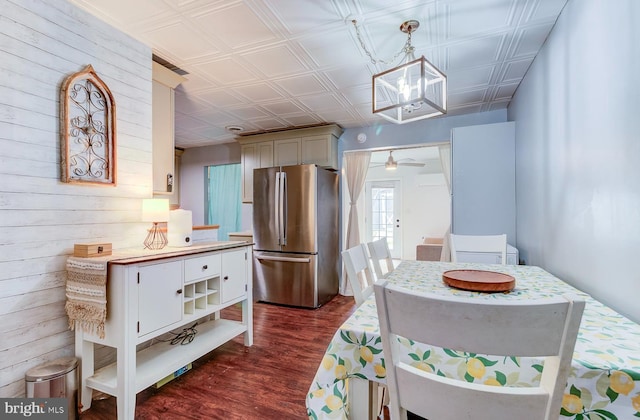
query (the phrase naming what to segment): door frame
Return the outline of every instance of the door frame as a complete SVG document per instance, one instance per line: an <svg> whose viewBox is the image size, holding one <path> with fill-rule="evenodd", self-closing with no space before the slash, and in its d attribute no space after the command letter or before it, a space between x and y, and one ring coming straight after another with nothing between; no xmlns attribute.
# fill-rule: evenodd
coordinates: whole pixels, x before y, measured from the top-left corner
<svg viewBox="0 0 640 420"><path fill-rule="evenodd" d="M393 240L393 244L390 248L392 258L397 259L402 259L402 234L403 230L401 217L402 213L402 180L389 178L382 180L374 180L366 181L364 191L365 211L364 215L359 216L364 219L365 228L364 241L369 242L373 241L373 228L372 221L368 219L372 214L371 202L372 197L371 192L373 187L383 187L387 184L394 189L393 209L394 217Z"/></svg>
<svg viewBox="0 0 640 420"><path fill-rule="evenodd" d="M445 139L447 140L422 143L418 143L404 144L395 146L389 145L385 146L359 149L342 150L342 155L339 159L339 170L341 174L340 187L340 199L341 215L340 228L340 249L344 251L346 244L346 235L349 217L350 201L349 193L344 170L344 155L349 153L366 151L371 152L388 151L392 151L400 149L410 149L424 147L437 147L444 144L450 144L450 139ZM363 215L366 214L364 197L365 193L364 188L356 205L358 216L358 223L360 235L360 242L364 244L366 235Z"/></svg>

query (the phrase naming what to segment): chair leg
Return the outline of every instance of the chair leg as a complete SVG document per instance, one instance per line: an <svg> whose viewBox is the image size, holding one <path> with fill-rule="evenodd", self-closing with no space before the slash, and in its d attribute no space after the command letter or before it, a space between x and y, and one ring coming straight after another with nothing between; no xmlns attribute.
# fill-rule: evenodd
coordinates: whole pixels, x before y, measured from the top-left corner
<svg viewBox="0 0 640 420"><path fill-rule="evenodd" d="M389 402L389 398L388 393L386 386L380 386L381 392L379 395L379 400L380 408L379 413L378 420L391 420L388 406Z"/></svg>
<svg viewBox="0 0 640 420"><path fill-rule="evenodd" d="M382 411L380 416L378 416L378 420L391 420L391 416L390 415L388 406L385 405L382 407Z"/></svg>

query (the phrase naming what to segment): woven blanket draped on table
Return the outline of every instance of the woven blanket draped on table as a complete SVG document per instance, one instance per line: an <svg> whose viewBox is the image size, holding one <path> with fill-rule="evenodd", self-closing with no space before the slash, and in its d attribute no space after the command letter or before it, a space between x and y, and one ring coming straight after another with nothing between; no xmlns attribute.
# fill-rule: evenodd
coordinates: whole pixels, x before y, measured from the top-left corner
<svg viewBox="0 0 640 420"><path fill-rule="evenodd" d="M105 323L107 312L107 303L106 292L108 259L96 259L68 257L66 267L67 271L66 294L67 301L65 307L69 320L69 326L71 330L79 328L88 333L96 334L101 338L105 337Z"/></svg>

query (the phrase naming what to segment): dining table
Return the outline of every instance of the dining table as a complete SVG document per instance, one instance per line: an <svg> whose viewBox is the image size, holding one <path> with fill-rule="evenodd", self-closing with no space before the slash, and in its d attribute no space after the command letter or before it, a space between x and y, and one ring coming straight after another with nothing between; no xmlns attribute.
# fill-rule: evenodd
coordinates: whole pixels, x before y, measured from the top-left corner
<svg viewBox="0 0 640 420"><path fill-rule="evenodd" d="M586 303L573 356L571 369L558 415L558 419L593 420L628 420L640 417L640 325L539 267L524 265L507 265L404 260L384 278L390 283L414 291L489 300L521 300L538 299L574 294L584 297ZM375 299L373 293L337 330L327 348L308 391L306 402L307 413L310 419L376 419L378 414L377 386L385 383L386 372ZM464 381L499 386L526 387L539 385L543 359L481 355L410 342L406 345L402 360L420 369ZM443 280L443 273L452 270L480 270L507 274L515 278L515 286L511 291L494 293L468 291L448 286Z"/></svg>

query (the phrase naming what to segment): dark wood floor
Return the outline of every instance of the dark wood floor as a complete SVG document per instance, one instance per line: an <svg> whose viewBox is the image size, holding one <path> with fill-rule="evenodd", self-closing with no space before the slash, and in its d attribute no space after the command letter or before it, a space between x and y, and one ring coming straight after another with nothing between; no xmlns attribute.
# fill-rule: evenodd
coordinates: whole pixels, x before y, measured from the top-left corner
<svg viewBox="0 0 640 420"><path fill-rule="evenodd" d="M136 419L219 419L230 420L239 419L306 419L305 397L328 344L337 328L355 309L353 297L338 296L317 310L291 308L261 303L254 304L254 346L246 348L240 336L193 363L193 369L158 389L149 388L137 394ZM116 399L111 397L106 399L92 401L92 407L81 415L81 420L116 419ZM239 309L235 307L223 311L223 317L239 318Z"/></svg>

